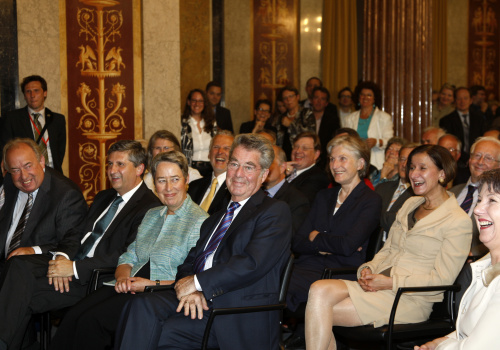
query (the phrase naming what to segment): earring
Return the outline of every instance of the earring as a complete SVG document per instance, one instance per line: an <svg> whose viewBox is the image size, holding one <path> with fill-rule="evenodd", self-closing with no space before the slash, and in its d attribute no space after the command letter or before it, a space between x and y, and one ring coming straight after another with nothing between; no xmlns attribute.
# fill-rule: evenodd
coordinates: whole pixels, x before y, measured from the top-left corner
<svg viewBox="0 0 500 350"><path fill-rule="evenodd" d="M438 182L441 184L444 184L444 179L443 178L439 178Z"/></svg>

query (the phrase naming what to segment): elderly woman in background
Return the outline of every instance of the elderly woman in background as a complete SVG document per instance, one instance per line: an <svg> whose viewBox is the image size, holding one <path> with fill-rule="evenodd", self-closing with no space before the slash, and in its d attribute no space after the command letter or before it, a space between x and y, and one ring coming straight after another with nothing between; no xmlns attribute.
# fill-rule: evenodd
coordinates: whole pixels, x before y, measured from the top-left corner
<svg viewBox="0 0 500 350"><path fill-rule="evenodd" d="M355 89L353 97L354 103L358 105L360 109L346 117L343 127L347 127L356 130L362 139L364 139L368 147L371 151L371 162L377 169L381 169L385 160L384 152L389 139L393 137L394 133L392 118L388 113L381 111L382 95L379 86L373 82L369 81L365 81L359 83Z"/></svg>
<svg viewBox="0 0 500 350"><path fill-rule="evenodd" d="M500 169L494 169L483 173L480 177L478 202L474 210L475 219L480 230L479 238L489 250L489 254L476 262L471 264L472 272L471 284L462 298L456 324L456 330L445 337L439 338L420 346L416 346L414 350L496 349L500 349L500 337L498 333L498 315L500 311Z"/></svg>
<svg viewBox="0 0 500 350"><path fill-rule="evenodd" d="M388 141L385 151L385 160L381 170L375 169L370 175L370 180L375 187L377 184L389 181L395 181L399 180L398 162L399 154L400 149L408 142L405 139L394 137Z"/></svg>
<svg viewBox="0 0 500 350"><path fill-rule="evenodd" d="M331 328L333 324L349 327L372 324L376 327L387 324L396 292L399 287L446 285L454 282L469 252L472 233L472 222L458 204L453 194L445 190L447 183L454 178L456 171L456 164L448 150L440 146L423 145L416 148L410 153L407 165L407 175L416 196L408 199L399 211L384 246L376 255L373 260L360 266L358 270L358 281L334 280L321 280L311 286L306 312L306 342L308 350L325 349L337 349ZM432 310L433 303L442 300L442 293L419 294L414 293L401 296L396 319L396 323L413 323L425 321Z"/></svg>
<svg viewBox="0 0 500 350"><path fill-rule="evenodd" d="M143 179L145 183L149 189L156 193L156 189L154 183L154 179L150 170L152 161L154 157L160 153L176 151L180 152L180 144L177 138L174 134L169 131L164 130L157 131L150 137L147 148L147 169ZM198 170L188 166L189 183L202 177Z"/></svg>
<svg viewBox="0 0 500 350"><path fill-rule="evenodd" d="M189 92L184 110L181 117L181 145L182 151L188 160L188 165L198 170L203 177L211 175L212 170L208 156L210 143L212 138L217 132L217 126L213 110L204 92L199 89L194 89Z"/></svg>
<svg viewBox="0 0 500 350"><path fill-rule="evenodd" d="M365 143L360 138L347 135L337 137L330 141L327 147L330 161L329 168L338 186L320 191L316 196L308 216L293 239L293 252L300 254L294 266L287 297L288 310L295 311L299 304L307 301L307 295L311 284L320 279L325 267L357 266L365 262L366 250L370 236L378 226L381 207L381 197L373 191L362 181L367 171L369 164L369 151Z"/></svg>
<svg viewBox="0 0 500 350"><path fill-rule="evenodd" d="M127 250L119 259L115 274L116 281L112 282L86 297L72 308L64 318L53 341L52 349L104 349L111 346L115 331L123 306L136 293L143 292L146 286L167 285L174 282L178 266L184 261L190 249L194 247L199 237L201 224L208 216L187 194L188 173L187 161L184 155L177 151L158 154L152 161L151 171L155 180L156 191L164 206L152 209L147 212L139 228L135 241L131 243Z"/></svg>
<svg viewBox="0 0 500 350"><path fill-rule="evenodd" d="M443 117L453 112L455 108L453 104L454 102L454 94L455 86L448 83L444 83L440 90L437 101L432 105L432 125L439 128L439 120Z"/></svg>

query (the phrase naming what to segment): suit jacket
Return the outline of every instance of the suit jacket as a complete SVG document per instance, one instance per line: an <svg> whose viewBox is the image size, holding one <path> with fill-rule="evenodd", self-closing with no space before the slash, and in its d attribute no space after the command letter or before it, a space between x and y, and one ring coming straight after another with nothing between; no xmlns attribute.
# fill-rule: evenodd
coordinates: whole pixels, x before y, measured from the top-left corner
<svg viewBox="0 0 500 350"><path fill-rule="evenodd" d="M336 105L330 103L325 110L321 122L318 133L320 139L321 147L321 153L319 161L319 165L323 168L327 164L328 154L327 150L327 146L330 140L334 137L336 130L340 128L340 120L337 109Z"/></svg>
<svg viewBox="0 0 500 350"><path fill-rule="evenodd" d="M79 244L78 239L73 229L79 225L85 217L88 208L80 189L69 179L49 167L46 167L44 178L40 186L24 231L21 238L21 247L39 246L44 254L55 249L59 245L62 250L77 249ZM11 174L7 173L5 180L6 201L0 213L0 262L4 261L7 235L10 228L19 190L13 185ZM62 241L64 236L64 244Z"/></svg>
<svg viewBox="0 0 500 350"><path fill-rule="evenodd" d="M219 130L228 130L234 133L231 115L230 110L226 108L219 105L217 105L216 108L215 114L217 125Z"/></svg>
<svg viewBox="0 0 500 350"><path fill-rule="evenodd" d="M196 274L206 300L212 300L213 308L249 306L278 302L280 282L280 275L290 255L290 244L292 233L290 211L286 204L266 196L263 191L259 189L242 208L229 227L215 253L212 268ZM274 349L278 346L279 331L276 326L279 321L279 312L226 315L214 320L214 329L220 349L245 349L251 347L259 349ZM225 212L221 210L207 219L202 225L199 240L182 265L178 267L177 280L194 274L193 265L195 260L203 251L209 239Z"/></svg>
<svg viewBox="0 0 500 350"><path fill-rule="evenodd" d="M305 195L308 199L309 203L313 203L316 195L318 191L322 189L327 188L330 182L326 173L318 165L314 165L312 168L302 173L293 180L291 184Z"/></svg>
<svg viewBox="0 0 500 350"><path fill-rule="evenodd" d="M471 221L472 219L472 233L471 252L476 256L482 256L488 253L488 249L484 245L479 239L479 230L475 219L472 214ZM465 187L466 183L464 183L452 187L450 190L457 198ZM475 207L471 207L471 212ZM458 203L459 207L462 203Z"/></svg>
<svg viewBox="0 0 500 350"><path fill-rule="evenodd" d="M158 198L147 187L143 182L139 188L129 200L114 219L104 233L101 240L96 247L93 258L85 258L75 263L79 277L78 281L82 284L87 284L91 276L93 269L105 267L115 267L121 254L125 252L129 244L134 241L137 233L137 229L147 211L152 208L157 207L162 205ZM117 196L116 190L112 189L108 189L99 192L96 196L92 205L85 219L78 229L78 235L81 240L85 234L92 231L95 223L98 218ZM79 246L75 250L64 251L71 259L77 253Z"/></svg>
<svg viewBox="0 0 500 350"><path fill-rule="evenodd" d="M462 158L466 157L468 160L468 154L470 153L464 151L464 135L461 118L456 110L441 119L438 125L449 133L455 135L462 143ZM469 109L469 148L474 143L477 138L483 135L486 130L485 122L483 116L472 109Z"/></svg>
<svg viewBox="0 0 500 350"><path fill-rule="evenodd" d="M211 187L211 177L204 177L194 181L189 184L188 193L196 204L201 205L201 202L207 189ZM227 188L226 182L224 182L216 193L208 210L208 214L211 215L218 211L222 209L226 209L229 203L231 196Z"/></svg>
<svg viewBox="0 0 500 350"><path fill-rule="evenodd" d="M382 200L382 204L380 222L381 229L388 233L396 217L397 213L407 199L414 195L413 190L410 185L398 198L394 203L390 210L387 210L392 200L394 193L397 189L399 184L399 180L397 181L388 181L380 184L375 187L375 192L381 196Z"/></svg>
<svg viewBox="0 0 500 350"><path fill-rule="evenodd" d="M333 214L339 192L341 187L339 186L332 189L326 189L319 192L312 206L308 216L294 238L293 245L293 251L302 254L297 264L306 259L311 258L321 263L324 269L325 259L327 267L358 266L365 262L366 250L370 236L378 226L382 199L361 180L334 215ZM314 229L320 232L312 242L309 239L309 235ZM319 255L319 252L328 252L333 254L327 256ZM359 247L363 247L362 251L358 251Z"/></svg>
<svg viewBox="0 0 500 350"><path fill-rule="evenodd" d="M281 187L276 193L273 198L286 202L289 206L292 217L292 225L294 232L297 232L300 227L309 213L310 207L309 201L307 197L285 180L285 181Z"/></svg>
<svg viewBox="0 0 500 350"><path fill-rule="evenodd" d="M53 168L62 173L62 165L65 153L66 143L66 122L65 117L61 114L55 113L45 107L45 117L49 136L50 148L53 160ZM35 140L27 106L26 107L8 112L2 119L4 124L0 130L0 144L2 151L5 144L10 140L17 137L28 138Z"/></svg>

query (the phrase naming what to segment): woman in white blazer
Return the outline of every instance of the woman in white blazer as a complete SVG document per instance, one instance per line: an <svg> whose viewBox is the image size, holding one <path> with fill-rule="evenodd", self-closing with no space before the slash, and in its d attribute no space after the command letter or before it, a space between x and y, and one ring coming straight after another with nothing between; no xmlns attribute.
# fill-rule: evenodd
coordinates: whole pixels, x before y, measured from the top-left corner
<svg viewBox="0 0 500 350"><path fill-rule="evenodd" d="M453 350L458 349L462 350L477 349L500 349L500 336L498 332L498 315L500 311L500 169L495 169L483 173L480 178L480 190L477 204L474 210L475 219L480 230L479 238L490 251L490 253L478 261L471 264L472 272L472 279L471 284L465 293L461 301L455 331L444 337L436 339L419 347L415 345L415 350Z"/></svg>
<svg viewBox="0 0 500 350"><path fill-rule="evenodd" d="M371 164L378 169L382 168L384 161L384 153L389 139L393 137L394 131L392 117L387 113L380 109L382 100L381 91L378 85L370 81L365 81L359 83L354 92L353 98L354 102L360 109L346 117L344 127L352 128L357 131L361 138L363 138L368 146L371 150Z"/></svg>

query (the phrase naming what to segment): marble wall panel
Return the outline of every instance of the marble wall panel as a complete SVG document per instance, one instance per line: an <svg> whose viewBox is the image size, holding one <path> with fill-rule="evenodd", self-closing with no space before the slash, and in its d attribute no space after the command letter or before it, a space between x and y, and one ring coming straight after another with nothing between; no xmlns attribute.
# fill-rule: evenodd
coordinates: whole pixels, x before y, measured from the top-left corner
<svg viewBox="0 0 500 350"><path fill-rule="evenodd" d="M448 27L447 36L447 55L448 59L447 68L447 78L450 83L459 86L467 86L467 72L468 28L467 24L468 14L468 0L448 0L448 4L447 8L448 12L447 23Z"/></svg>
<svg viewBox="0 0 500 350"><path fill-rule="evenodd" d="M311 77L315 76L322 79L321 58L321 44L322 32L321 34L323 11L323 0L309 0L300 2L300 10L299 14L300 20L300 32L299 36L300 40L300 86L297 86L300 92L301 100L307 98L307 94L305 90L306 81ZM336 98L331 100L335 102Z"/></svg>

